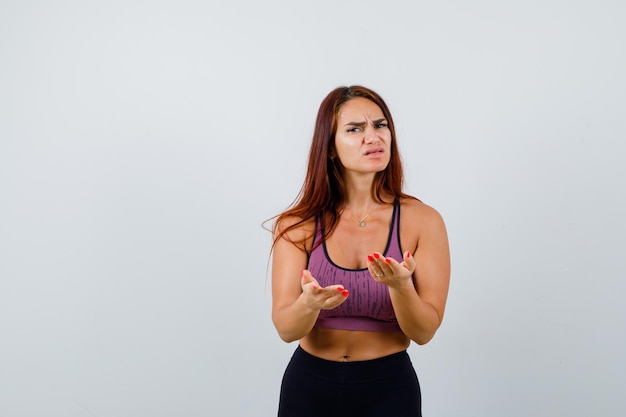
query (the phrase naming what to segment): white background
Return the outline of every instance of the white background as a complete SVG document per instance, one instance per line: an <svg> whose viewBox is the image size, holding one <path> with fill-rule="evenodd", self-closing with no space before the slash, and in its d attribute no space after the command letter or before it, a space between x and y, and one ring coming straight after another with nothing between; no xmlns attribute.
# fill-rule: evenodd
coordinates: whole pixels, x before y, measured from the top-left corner
<svg viewBox="0 0 626 417"><path fill-rule="evenodd" d="M270 278L267 271L270 236L260 224L290 205L301 185L316 112L322 98L338 85L363 84L382 94L393 113L406 170L408 191L439 210L448 223L453 269L446 319L434 340L426 346L409 348L422 385L425 417L492 416L625 416L625 324L626 153L626 5L622 0L424 1L216 1L1 1L0 8L0 415L4 417L275 416L281 375L295 346L279 340L270 320Z"/></svg>

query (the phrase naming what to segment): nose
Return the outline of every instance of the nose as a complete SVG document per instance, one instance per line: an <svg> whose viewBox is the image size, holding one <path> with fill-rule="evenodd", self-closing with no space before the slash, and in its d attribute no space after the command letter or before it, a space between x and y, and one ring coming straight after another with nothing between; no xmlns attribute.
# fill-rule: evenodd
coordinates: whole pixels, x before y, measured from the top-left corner
<svg viewBox="0 0 626 417"><path fill-rule="evenodd" d="M371 126L369 126L365 129L364 133L365 137L364 136L365 142L365 143L369 144L373 144L378 143L380 139L378 133L377 133L375 128Z"/></svg>

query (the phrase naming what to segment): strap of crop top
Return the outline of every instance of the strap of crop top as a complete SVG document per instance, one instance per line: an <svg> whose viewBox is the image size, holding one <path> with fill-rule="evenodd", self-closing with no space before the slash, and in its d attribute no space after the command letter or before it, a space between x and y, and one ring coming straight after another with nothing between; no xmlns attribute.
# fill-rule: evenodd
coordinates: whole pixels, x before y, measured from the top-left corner
<svg viewBox="0 0 626 417"><path fill-rule="evenodd" d="M390 256L401 262L403 257L402 250L400 246L399 232L400 228L400 212L399 201L395 199L392 218L391 230L388 234L388 240L385 249L385 255ZM316 250L320 249L320 245L326 253L322 239L322 233L323 229L320 215L316 219L315 232L312 249L308 257Z"/></svg>

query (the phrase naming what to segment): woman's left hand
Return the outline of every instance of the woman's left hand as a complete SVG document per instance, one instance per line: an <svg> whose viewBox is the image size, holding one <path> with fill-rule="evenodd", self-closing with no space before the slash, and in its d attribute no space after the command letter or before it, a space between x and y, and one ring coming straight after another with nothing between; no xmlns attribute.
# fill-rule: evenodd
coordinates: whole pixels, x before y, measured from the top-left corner
<svg viewBox="0 0 626 417"><path fill-rule="evenodd" d="M385 257L378 252L368 255L368 269L373 278L380 283L388 286L397 288L409 285L413 286L412 277L416 267L415 259L411 255L407 250L401 263L390 257Z"/></svg>

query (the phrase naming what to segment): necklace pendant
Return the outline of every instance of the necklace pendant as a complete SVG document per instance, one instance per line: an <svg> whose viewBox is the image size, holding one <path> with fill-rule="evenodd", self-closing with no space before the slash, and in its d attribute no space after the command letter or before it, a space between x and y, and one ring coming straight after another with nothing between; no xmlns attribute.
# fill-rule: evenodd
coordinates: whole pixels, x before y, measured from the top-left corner
<svg viewBox="0 0 626 417"><path fill-rule="evenodd" d="M365 227L366 225L366 224L365 220L361 220L359 223L359 227Z"/></svg>

